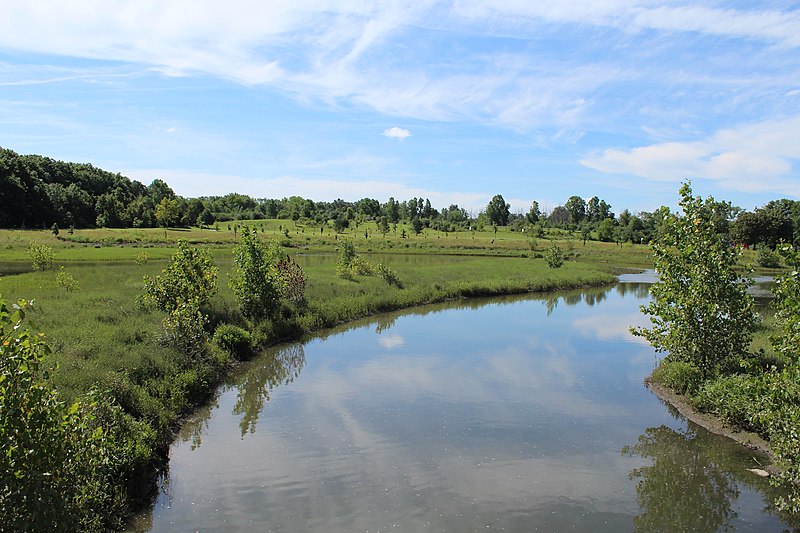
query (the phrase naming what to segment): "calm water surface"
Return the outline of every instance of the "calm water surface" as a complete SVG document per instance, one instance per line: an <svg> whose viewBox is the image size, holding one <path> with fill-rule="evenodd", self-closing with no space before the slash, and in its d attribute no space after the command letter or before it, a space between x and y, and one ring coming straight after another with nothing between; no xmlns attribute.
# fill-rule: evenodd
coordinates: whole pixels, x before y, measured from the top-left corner
<svg viewBox="0 0 800 533"><path fill-rule="evenodd" d="M769 484L746 471L764 459L677 417L642 385L656 360L651 347L627 333L629 324L644 324L637 307L647 300L647 285L622 282L614 288L546 296L462 302L389 315L271 351L233 376L214 401L187 423L171 451L169 476L154 507L132 524L135 531L485 531L782 531L789 527L770 511Z"/></svg>

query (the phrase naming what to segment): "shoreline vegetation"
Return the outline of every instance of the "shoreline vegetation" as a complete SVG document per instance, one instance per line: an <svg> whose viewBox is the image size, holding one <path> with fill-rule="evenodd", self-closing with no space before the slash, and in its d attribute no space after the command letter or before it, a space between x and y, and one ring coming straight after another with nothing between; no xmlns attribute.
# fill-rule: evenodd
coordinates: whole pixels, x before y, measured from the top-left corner
<svg viewBox="0 0 800 533"><path fill-rule="evenodd" d="M123 527L130 512L150 501L179 422L210 397L229 370L266 347L379 313L460 298L539 292L611 284L616 274L652 267L660 252L680 249L682 239L659 243L681 217L664 208L641 219L625 211L617 221L608 205L594 197L588 204L576 196L546 217L535 202L529 214L509 218L509 206L498 194L476 220L455 205L438 213L420 199L407 202L314 203L293 197L283 207L297 207L296 217L214 221L204 211L184 224L177 215L201 208L175 195L159 180L148 188L138 187L139 206L167 227L83 228L0 231L0 295L6 303L0 312L1 413L17 413L2 419L0 441L4 477L0 495L0 521L15 529L109 530ZM755 430L768 438L782 469L774 476L795 489L800 485L800 403L797 399L799 338L773 343L800 297L784 292L782 319L756 324L749 307L730 308L742 314L744 327L726 327L738 347L719 359L702 348L696 361L680 352L706 335L694 333L661 350L679 355L665 357L650 378L683 397L665 395L710 414L729 426ZM702 289L702 298L685 308L714 307L719 301L714 290L727 290L723 278L735 285L757 262L759 274L785 273L779 255L762 239L757 250L732 251L731 234L741 232L743 241L764 237L761 218L731 224L733 206L710 199L702 206L708 242L694 249L732 258L718 282ZM104 197L102 220L124 223L123 201L110 194ZM790 514L800 514L797 490L779 505ZM788 219L787 231L797 227L777 205L758 216ZM302 209L317 209L324 220L307 219ZM680 294L665 294L660 300L680 302ZM233 194L213 201L251 200ZM101 173L100 177L124 184L124 179ZM797 256L785 256L787 265L799 265ZM681 331L677 321L661 332ZM688 280L708 277L694 270ZM64 192L53 184L47 194ZM278 206L265 201L257 209ZM663 312L652 304L649 314ZM395 219L380 213L384 206ZM726 311L715 318L734 316Z"/></svg>
<svg viewBox="0 0 800 533"><path fill-rule="evenodd" d="M157 475L164 468L170 443L182 420L210 397L229 370L262 348L374 314L453 299L527 293L612 284L615 274L649 266L648 246L590 242L585 246L574 236L556 232L534 243L505 231L477 232L468 239L473 247L466 255L447 247L401 247L402 253L386 253L409 238L385 238L381 244L359 240L357 232L335 235L332 244L294 247L281 229L254 231L255 222L241 222L236 237L253 236L271 264L298 261L303 278L303 298L290 298L286 292L271 301L269 313L242 312L234 282L260 252L232 254L242 245L193 246L178 239L187 232L165 232L174 239L165 245L132 246L124 230L113 230L126 241L115 245L80 243L58 239L46 232L0 231L0 265L8 272L23 272L0 277L0 295L9 305L3 333L28 330L35 340L26 365L37 369L33 378L54 391L48 398L56 420L72 412L74 426L86 428L84 434L98 436L54 451L38 450L55 458L70 454L90 456L90 450L100 450L107 463L91 471L69 472L60 477L81 489L59 507L76 515L73 529L98 530L124 527L124 518L151 500ZM215 290L195 299L184 297L193 290L179 284L175 291L152 280L169 278L168 271L183 252L192 249L205 256L207 270L217 270ZM16 502L39 515L44 527L60 524L55 517L47 523L42 501ZM21 305L27 318L14 321L12 304L19 298L35 301L32 306ZM17 471L30 482L57 466L49 463L34 471ZM26 525L26 515L11 516L3 508L5 523ZM63 484L50 485L49 499L70 493ZM60 425L47 434L56 440L73 426ZM351 254L344 267L342 258L349 245ZM92 230L77 230L72 234L81 238ZM424 237L417 237L411 242L425 244ZM201 260L192 252L188 261Z"/></svg>

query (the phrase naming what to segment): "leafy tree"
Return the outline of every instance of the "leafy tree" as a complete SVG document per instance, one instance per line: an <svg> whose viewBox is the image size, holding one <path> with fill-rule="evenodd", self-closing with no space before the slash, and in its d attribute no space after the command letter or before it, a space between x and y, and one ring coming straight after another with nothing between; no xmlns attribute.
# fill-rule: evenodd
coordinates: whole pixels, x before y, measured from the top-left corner
<svg viewBox="0 0 800 533"><path fill-rule="evenodd" d="M598 239L603 242L608 242L613 240L615 228L614 219L610 218L604 218L600 223L597 229Z"/></svg>
<svg viewBox="0 0 800 533"><path fill-rule="evenodd" d="M216 284L218 268L214 266L210 254L207 250L191 247L185 240L178 240L178 249L172 257L170 262L160 275L152 277L146 276L143 299L145 303L154 305L160 309L171 312L188 303L194 303L198 306L205 305L218 289Z"/></svg>
<svg viewBox="0 0 800 533"><path fill-rule="evenodd" d="M653 246L654 263L660 279L651 289L653 301L640 309L649 316L653 328L631 328L634 334L646 338L658 352L668 352L667 359L689 362L701 370L704 379L730 369L746 354L757 321L752 298L746 292L748 285L734 269L741 251L715 231L715 215L718 203L712 198L693 197L690 185L685 183L680 190L683 215L665 213L663 232Z"/></svg>
<svg viewBox="0 0 800 533"><path fill-rule="evenodd" d="M548 221L554 224L560 225L567 224L570 220L570 214L568 210L563 206L556 206L552 211L548 217Z"/></svg>
<svg viewBox="0 0 800 533"><path fill-rule="evenodd" d="M752 212L744 212L740 213L730 228L731 238L738 243L752 245L762 243L773 250L780 241L791 242L793 233L793 223L787 214L777 206L767 206Z"/></svg>
<svg viewBox="0 0 800 533"><path fill-rule="evenodd" d="M537 201L533 201L529 210L526 215L526 219L527 219L529 223L534 224L540 220L541 212Z"/></svg>
<svg viewBox="0 0 800 533"><path fill-rule="evenodd" d="M268 247L258 239L256 230L244 226L241 232L240 243L234 249L234 266L230 281L230 286L239 303L241 310L246 316L254 318L269 317L277 310L282 291L281 282L271 260L271 255Z"/></svg>
<svg viewBox="0 0 800 533"><path fill-rule="evenodd" d="M34 270L44 271L49 269L54 261L55 253L51 247L45 244L32 241L29 244L29 255L31 259L33 271Z"/></svg>
<svg viewBox="0 0 800 533"><path fill-rule="evenodd" d="M567 200L564 207L569 214L570 222L574 224L578 224L583 221L586 216L586 202L580 196L574 195Z"/></svg>
<svg viewBox="0 0 800 533"><path fill-rule="evenodd" d="M554 244L544 251L544 258L549 267L555 269L559 268L563 266L565 257L564 252L559 246Z"/></svg>
<svg viewBox="0 0 800 533"><path fill-rule="evenodd" d="M180 204L177 199L163 198L157 205L155 211L155 216L159 225L166 227L174 226L181 219Z"/></svg>
<svg viewBox="0 0 800 533"><path fill-rule="evenodd" d="M502 195L498 194L491 199L486 208L486 214L490 222L498 226L507 226L510 214L510 204L506 203Z"/></svg>

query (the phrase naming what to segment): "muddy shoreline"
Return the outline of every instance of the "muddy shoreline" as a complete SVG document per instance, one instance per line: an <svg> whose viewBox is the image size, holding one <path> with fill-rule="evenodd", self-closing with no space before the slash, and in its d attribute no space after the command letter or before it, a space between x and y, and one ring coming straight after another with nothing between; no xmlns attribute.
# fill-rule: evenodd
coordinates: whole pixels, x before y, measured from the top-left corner
<svg viewBox="0 0 800 533"><path fill-rule="evenodd" d="M771 476L776 474L780 471L774 464L775 456L770 447L768 442L755 433L737 430L725 425L721 420L713 416L699 411L692 406L683 395L678 394L671 389L655 382L647 377L645 384L657 397L678 411L681 415L710 432L729 438L742 445L765 454L774 463L763 467Z"/></svg>

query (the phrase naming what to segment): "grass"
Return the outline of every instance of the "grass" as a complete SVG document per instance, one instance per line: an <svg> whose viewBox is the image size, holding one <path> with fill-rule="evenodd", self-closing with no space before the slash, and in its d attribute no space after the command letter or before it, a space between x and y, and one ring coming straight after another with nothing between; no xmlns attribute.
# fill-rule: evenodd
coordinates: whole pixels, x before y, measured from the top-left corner
<svg viewBox="0 0 800 533"><path fill-rule="evenodd" d="M219 269L218 292L205 310L210 317L209 334L218 324L229 323L246 328L261 346L380 312L451 299L601 285L613 282L613 272L650 266L649 247L580 241L567 233L552 233L551 238L532 241L523 234L506 230L445 234L428 230L424 234L401 238L403 226L385 237L378 234L375 224L364 224L342 235L292 223L286 228L286 221L254 221L264 239L278 239L289 253L296 255L307 276L306 305L283 304L279 317L254 324L240 314L229 286L236 223L220 223L220 230L195 228L185 229L78 230L53 236L49 231L0 231L0 270L20 273L0 278L0 293L7 302L22 298L35 301L35 310L28 314L35 330L45 332L53 350L49 360L52 381L63 399L69 402L96 386L109 391L128 413L152 427L158 434L157 445L151 452L154 458L165 457L172 435L182 418L207 398L233 365L232 357L212 343L206 356L191 360L159 340L165 313L143 308L137 301L143 290L143 277L160 273L181 238L210 248ZM384 264L397 272L404 288L388 285L381 277L356 276L352 281L336 277L337 246L340 238L351 238L367 261ZM32 272L28 250L29 242L47 243L56 252L52 270ZM554 242L567 252L567 261L561 269L549 269L540 253ZM57 282L59 265L76 281L74 290Z"/></svg>

